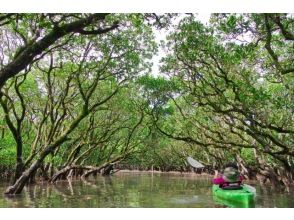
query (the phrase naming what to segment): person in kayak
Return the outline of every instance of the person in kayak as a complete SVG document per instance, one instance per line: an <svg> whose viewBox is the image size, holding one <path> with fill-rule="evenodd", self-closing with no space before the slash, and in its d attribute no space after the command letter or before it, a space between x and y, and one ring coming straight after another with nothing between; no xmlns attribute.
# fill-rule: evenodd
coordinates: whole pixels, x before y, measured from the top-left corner
<svg viewBox="0 0 294 220"><path fill-rule="evenodd" d="M238 170L238 166L234 163L231 162L231 163L226 164L224 171L222 175L218 175L218 171L216 169L215 174L213 181L213 184L219 185L220 188L227 189L237 189L241 187L242 186L240 186L244 178L243 177L239 172Z"/></svg>

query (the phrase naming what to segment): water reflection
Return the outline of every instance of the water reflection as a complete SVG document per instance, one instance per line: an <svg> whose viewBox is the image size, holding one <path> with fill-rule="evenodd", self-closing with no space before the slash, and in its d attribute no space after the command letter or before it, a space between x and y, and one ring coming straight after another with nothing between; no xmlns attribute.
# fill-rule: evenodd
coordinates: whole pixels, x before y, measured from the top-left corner
<svg viewBox="0 0 294 220"><path fill-rule="evenodd" d="M194 175L179 174L149 173L122 173L118 172L114 176L108 177L96 176L98 177L81 180L69 178L51 185L45 182L25 187L24 191L21 195L10 197L0 197L0 207L192 207L230 207L231 205L213 199L211 191L211 181L210 177ZM294 199L292 194L283 192L275 191L269 187L265 187L255 184L257 190L256 203L256 207L294 207ZM6 187L3 183L0 186L0 193L2 194Z"/></svg>

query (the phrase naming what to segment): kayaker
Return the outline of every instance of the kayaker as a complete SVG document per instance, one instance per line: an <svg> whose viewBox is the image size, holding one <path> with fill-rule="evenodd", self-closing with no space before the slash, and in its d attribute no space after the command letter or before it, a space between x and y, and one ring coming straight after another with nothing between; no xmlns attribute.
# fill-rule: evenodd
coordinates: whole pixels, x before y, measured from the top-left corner
<svg viewBox="0 0 294 220"><path fill-rule="evenodd" d="M218 171L216 169L215 171L215 175L213 180L213 184L219 185L221 189L222 188L231 189L236 188L240 188L240 186L244 178L243 177L239 172L238 170L238 166L234 163L231 162L225 165L224 171L222 175L218 175Z"/></svg>

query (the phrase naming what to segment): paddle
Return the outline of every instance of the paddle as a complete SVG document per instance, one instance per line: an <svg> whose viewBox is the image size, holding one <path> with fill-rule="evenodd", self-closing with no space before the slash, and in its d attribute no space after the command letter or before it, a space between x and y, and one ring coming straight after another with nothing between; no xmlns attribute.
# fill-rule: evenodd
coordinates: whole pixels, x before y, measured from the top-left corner
<svg viewBox="0 0 294 220"><path fill-rule="evenodd" d="M203 166L202 164L191 157L187 157L187 161L189 165L195 168L204 168L204 164Z"/></svg>

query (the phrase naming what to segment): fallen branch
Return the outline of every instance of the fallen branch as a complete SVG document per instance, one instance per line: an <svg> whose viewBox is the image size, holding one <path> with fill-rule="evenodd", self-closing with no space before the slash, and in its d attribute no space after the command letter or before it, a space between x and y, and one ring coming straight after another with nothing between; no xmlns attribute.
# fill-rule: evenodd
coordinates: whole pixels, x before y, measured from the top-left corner
<svg viewBox="0 0 294 220"><path fill-rule="evenodd" d="M118 157L110 161L109 161L94 169L92 169L88 171L80 177L83 179L84 179L89 176L89 175L93 173L100 172L102 169L107 167L107 166L116 164L120 162L123 158L123 156L119 156L121 157Z"/></svg>
<svg viewBox="0 0 294 220"><path fill-rule="evenodd" d="M113 165L119 162L123 159L123 156L119 156L121 157L114 158L114 159L107 162L98 167L88 166L74 165L70 165L65 167L52 176L52 177L50 180L51 183L53 183L57 181L60 177L64 175L64 176L70 171L75 169L84 170L89 170L80 177L83 179L93 173L97 173L101 171L103 169L109 166L109 165Z"/></svg>
<svg viewBox="0 0 294 220"><path fill-rule="evenodd" d="M50 180L51 183L53 183L57 181L61 176L66 174L68 172L74 169L81 169L88 170L95 169L95 167L89 166L74 165L70 165L68 166L67 166L62 169L55 174L54 174Z"/></svg>

